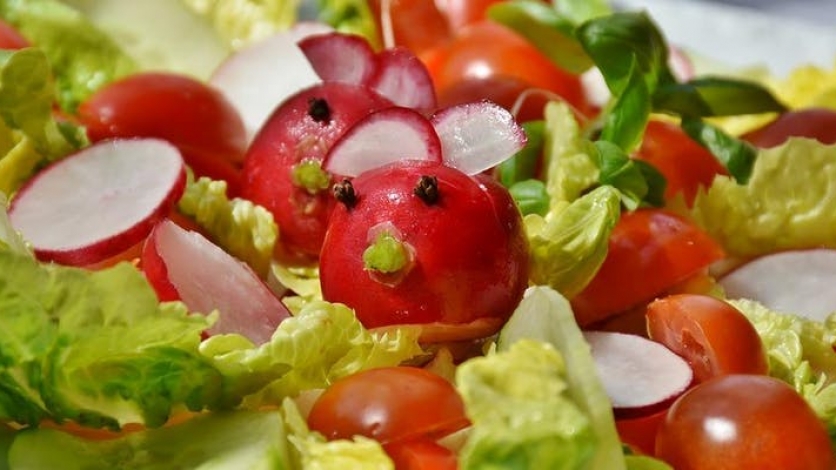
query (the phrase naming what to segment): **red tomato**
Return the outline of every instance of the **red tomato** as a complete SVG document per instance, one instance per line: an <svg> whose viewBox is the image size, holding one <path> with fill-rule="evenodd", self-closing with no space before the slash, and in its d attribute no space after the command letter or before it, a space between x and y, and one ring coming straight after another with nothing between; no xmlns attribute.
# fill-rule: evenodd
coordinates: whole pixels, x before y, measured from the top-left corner
<svg viewBox="0 0 836 470"><path fill-rule="evenodd" d="M456 31L467 25L487 19L486 14L489 7L506 0L435 0L446 17L453 31Z"/></svg>
<svg viewBox="0 0 836 470"><path fill-rule="evenodd" d="M759 148L769 148L777 146L783 143L790 137L805 137L815 139L826 144L836 144L836 110L824 108L808 108L789 111L778 116L775 120L756 130L749 132L741 137Z"/></svg>
<svg viewBox="0 0 836 470"><path fill-rule="evenodd" d="M169 73L139 73L114 82L100 90L79 106L78 115L81 122L87 129L90 140L95 141L117 137L155 137L167 140L179 148L188 164L197 174L230 181L232 187L237 185L238 166L243 160L247 145L245 128L237 111L220 92L197 80L186 76Z"/></svg>
<svg viewBox="0 0 836 470"><path fill-rule="evenodd" d="M24 48L30 46L29 41L24 37L12 26L0 18L0 49L4 49L11 50Z"/></svg>
<svg viewBox="0 0 836 470"><path fill-rule="evenodd" d="M693 369L698 383L722 374L768 374L767 358L760 337L751 322L738 310L726 302L710 296L691 294L677 294L658 299L648 305L646 317L648 330L650 338L660 342L679 355L686 359Z"/></svg>
<svg viewBox="0 0 836 470"><path fill-rule="evenodd" d="M491 100L511 110L520 92L529 89L541 89L560 96L582 113L588 113L591 109L585 98L579 77L559 69L543 54L519 35L502 25L489 21L482 21L464 28L449 45L423 56L436 87L440 107L473 100L474 97ZM542 105L545 101L542 97L533 101L525 114L542 116ZM528 119L521 114L517 117L521 120Z"/></svg>
<svg viewBox="0 0 836 470"><path fill-rule="evenodd" d="M698 385L683 395L673 404L660 428L656 443L656 456L679 470L736 470L747 469L770 470L833 470L836 466L836 459L825 427L804 399L785 383L767 376L753 375L723 375Z"/></svg>
<svg viewBox="0 0 836 470"><path fill-rule="evenodd" d="M394 463L396 470L457 470L458 467L455 453L448 449L429 439L416 439L418 440L403 441L389 444L385 446L385 450Z"/></svg>
<svg viewBox="0 0 836 470"><path fill-rule="evenodd" d="M623 443L627 445L635 452L648 455L653 455L655 451L655 443L658 430L667 413L667 408L652 414L643 416L624 418L618 418L615 423L619 436Z"/></svg>
<svg viewBox="0 0 836 470"><path fill-rule="evenodd" d="M662 209L642 209L622 214L610 237L607 256L599 271L587 287L572 299L572 305L579 324L586 326L647 302L704 269L713 262L723 258L723 252L720 246L696 225L673 213Z"/></svg>
<svg viewBox="0 0 836 470"><path fill-rule="evenodd" d="M656 168L665 176L667 183L665 194L666 199L670 199L680 193L684 196L686 203L691 205L699 189L709 187L716 175L728 175L727 171L711 152L694 141L676 124L652 119L647 126L642 143L636 154L635 158L648 162Z"/></svg>
<svg viewBox="0 0 836 470"><path fill-rule="evenodd" d="M450 27L446 19L438 9L434 1L422 0L391 0L387 2L389 9L388 15L384 16L381 7L383 0L373 0L368 3L378 24L379 31L383 34L383 24L384 18L391 20L392 31L395 43L387 46L398 45L408 47L414 54L419 55L450 40L452 36Z"/></svg>
<svg viewBox="0 0 836 470"><path fill-rule="evenodd" d="M373 438L383 444L419 438L438 438L466 427L469 423L464 411L464 404L452 384L439 376L423 369L411 367L386 367L359 372L338 380L329 386L315 402L308 417L308 424L311 429L319 432L329 439L349 439L357 435Z"/></svg>

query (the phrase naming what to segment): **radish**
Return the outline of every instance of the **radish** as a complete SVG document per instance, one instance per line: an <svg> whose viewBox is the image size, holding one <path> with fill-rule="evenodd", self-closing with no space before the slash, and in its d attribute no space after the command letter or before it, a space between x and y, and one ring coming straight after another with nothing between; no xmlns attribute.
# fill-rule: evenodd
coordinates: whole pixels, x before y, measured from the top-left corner
<svg viewBox="0 0 836 470"><path fill-rule="evenodd" d="M602 383L611 401L616 414L620 416L632 416L647 415L665 408L692 385L694 377L692 369L685 360L661 344L640 336L622 333L598 331L586 331L584 335L589 344Z"/></svg>
<svg viewBox="0 0 836 470"><path fill-rule="evenodd" d="M217 310L220 314L219 320L208 330L209 334L239 333L259 345L269 341L278 324L291 315L286 307L249 266L233 257L198 233L186 230L169 220L165 220L156 226L143 247L142 260L145 275L157 292L161 300L174 300L173 296L182 301L193 311L207 313Z"/></svg>
<svg viewBox="0 0 836 470"><path fill-rule="evenodd" d="M374 74L367 83L372 88L398 105L413 108L423 112L432 112L437 106L434 86L429 72L426 67L414 53L408 49L401 47L381 50L376 57L376 69Z"/></svg>
<svg viewBox="0 0 836 470"><path fill-rule="evenodd" d="M329 34L323 34L308 36L297 43L322 81L341 81L359 85L366 84L376 71L375 54L368 42L360 36L333 32Z"/></svg>
<svg viewBox="0 0 836 470"><path fill-rule="evenodd" d="M477 174L491 168L507 159L524 147L527 139L523 129L517 124L509 111L492 102L484 101L457 105L443 109L432 116L431 120L441 141L444 164L470 175Z"/></svg>
<svg viewBox="0 0 836 470"><path fill-rule="evenodd" d="M323 168L333 174L350 177L356 176L363 172L395 161L408 159L441 162L441 143L430 121L418 112L409 108L399 107L389 107L370 114L353 125L333 146L323 162Z"/></svg>
<svg viewBox="0 0 836 470"><path fill-rule="evenodd" d="M289 32L282 32L236 51L220 64L209 79L210 84L220 90L236 108L243 119L250 142L276 106L297 91L318 84L321 80L301 49L297 44L297 36Z"/></svg>
<svg viewBox="0 0 836 470"><path fill-rule="evenodd" d="M46 168L24 186L12 201L9 216L12 224L32 246L39 260L78 266L91 265L118 254L139 243L149 234L155 224L170 212L184 190L186 182L184 164L180 152L172 145L160 139L145 138L141 139L103 141L88 147Z"/></svg>
<svg viewBox="0 0 836 470"><path fill-rule="evenodd" d="M731 299L744 298L754 300L771 309L781 312L795 314L818 321L824 321L829 314L836 312L836 249L816 249L783 251L756 258L738 267L718 280L724 289L727 297Z"/></svg>

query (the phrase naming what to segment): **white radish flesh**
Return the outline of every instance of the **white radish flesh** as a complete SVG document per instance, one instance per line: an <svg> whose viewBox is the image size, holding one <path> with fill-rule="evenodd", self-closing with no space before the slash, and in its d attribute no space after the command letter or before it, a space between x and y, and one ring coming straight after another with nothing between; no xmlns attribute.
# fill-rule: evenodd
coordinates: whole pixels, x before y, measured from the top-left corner
<svg viewBox="0 0 836 470"><path fill-rule="evenodd" d="M137 244L150 233L155 223L168 214L184 190L185 184L185 172L183 160L178 150L166 141L148 138L140 139L102 141L65 158L42 171L18 192L11 205L9 215L12 224L32 245L38 259L79 266L93 264L120 253Z"/></svg>
<svg viewBox="0 0 836 470"><path fill-rule="evenodd" d="M210 84L220 90L237 109L244 122L249 140L253 138L275 108L288 97L302 89L315 85L321 80L301 49L297 44L297 36L290 32L281 32L237 51L222 62L210 78Z"/></svg>
<svg viewBox="0 0 836 470"><path fill-rule="evenodd" d="M477 174L489 169L506 160L524 147L527 139L523 130L516 122L510 112L498 105L487 101L467 103L446 108L433 115L431 120L441 141L444 164L455 168L469 175Z"/></svg>
<svg viewBox="0 0 836 470"><path fill-rule="evenodd" d="M192 311L206 313L216 310L220 313L219 320L208 330L209 334L239 333L259 345L269 340L279 323L290 315L287 309L268 287L249 266L233 257L198 233L185 230L169 220L165 220L156 227L147 243L153 244L153 251L144 250L144 256L159 256L165 266L166 281L176 290L180 298ZM154 284L155 280L149 279Z"/></svg>
<svg viewBox="0 0 836 470"><path fill-rule="evenodd" d="M759 257L736 268L718 280L728 298L754 300L773 310L802 316L818 321L823 321L831 313L836 312L836 249L817 249L784 251Z"/></svg>
<svg viewBox="0 0 836 470"><path fill-rule="evenodd" d="M616 412L626 414L644 414L660 409L687 390L693 381L693 371L686 361L661 344L637 335L612 332L590 331L583 334L589 343L599 376Z"/></svg>
<svg viewBox="0 0 836 470"><path fill-rule="evenodd" d="M401 107L389 107L370 114L353 125L332 147L324 160L323 168L330 173L341 176L354 177L368 170L401 160L424 160L441 162L441 144L430 121L415 110Z"/></svg>
<svg viewBox="0 0 836 470"><path fill-rule="evenodd" d="M331 33L322 35L313 35L298 42L299 46L320 78L324 81L340 81L358 85L366 84L375 72L376 65L374 52L368 42L360 36L340 33Z"/></svg>
<svg viewBox="0 0 836 470"><path fill-rule="evenodd" d="M396 47L378 52L376 59L376 67L374 75L370 78L367 84L376 91L390 100L397 105L416 109L422 112L432 112L437 106L434 86L429 72L424 64L408 49L401 47Z"/></svg>

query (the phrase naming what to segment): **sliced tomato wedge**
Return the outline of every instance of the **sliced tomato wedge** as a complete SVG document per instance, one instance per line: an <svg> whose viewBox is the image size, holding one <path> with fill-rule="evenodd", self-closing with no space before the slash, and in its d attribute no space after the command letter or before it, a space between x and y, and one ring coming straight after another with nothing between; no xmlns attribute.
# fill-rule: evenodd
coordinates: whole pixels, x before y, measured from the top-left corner
<svg viewBox="0 0 836 470"><path fill-rule="evenodd" d="M395 466L395 470L455 470L458 468L456 456L454 452L429 439L419 439L394 443L384 446L385 451L393 461Z"/></svg>

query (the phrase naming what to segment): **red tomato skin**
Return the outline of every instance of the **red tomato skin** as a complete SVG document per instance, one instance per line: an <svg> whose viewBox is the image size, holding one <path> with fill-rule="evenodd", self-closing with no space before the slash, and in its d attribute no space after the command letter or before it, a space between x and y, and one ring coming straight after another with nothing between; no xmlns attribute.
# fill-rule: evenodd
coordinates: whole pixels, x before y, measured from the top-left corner
<svg viewBox="0 0 836 470"><path fill-rule="evenodd" d="M434 1L422 0L389 0L389 17L391 22L394 44L384 44L388 47L395 46L405 46L417 55L445 43L451 39L453 34L447 19L439 10ZM381 36L381 43L384 39L383 34L383 15L381 10L382 0L370 0L369 5Z"/></svg>
<svg viewBox="0 0 836 470"><path fill-rule="evenodd" d="M435 0L440 9L447 19L453 31L457 31L465 26L482 21L487 19L487 10L493 5L504 2L506 0Z"/></svg>
<svg viewBox="0 0 836 470"><path fill-rule="evenodd" d="M456 456L454 452L429 439L419 439L415 440L395 442L383 447L393 462L396 470L458 470L458 465Z"/></svg>
<svg viewBox="0 0 836 470"><path fill-rule="evenodd" d="M647 455L654 455L656 437L659 429L667 413L668 407L654 413L644 416L621 418L617 418L615 422L617 431L622 442L627 445L635 452Z"/></svg>
<svg viewBox="0 0 836 470"><path fill-rule="evenodd" d="M661 172L665 177L667 184L665 192L665 199L671 200L678 194L682 194L686 202L690 207L700 188L709 188L716 175L728 175L727 171L713 154L690 138L679 126L673 123L657 120L651 120L647 125L643 141L634 158L648 162Z"/></svg>
<svg viewBox="0 0 836 470"><path fill-rule="evenodd" d="M0 19L0 49L12 50L25 48L31 45L29 41L22 35L10 24Z"/></svg>
<svg viewBox="0 0 836 470"><path fill-rule="evenodd" d="M724 256L722 248L702 230L684 218L664 209L641 209L622 214L609 239L607 257L598 272L585 289L571 300L574 312L580 325L587 326L647 302L660 295L666 290L689 278Z"/></svg>
<svg viewBox="0 0 836 470"><path fill-rule="evenodd" d="M781 145L790 137L805 137L814 139L824 144L836 144L836 110L825 108L806 108L786 112L780 115L774 120L760 128L749 132L743 135L743 139L760 148L769 148Z"/></svg>
<svg viewBox="0 0 836 470"><path fill-rule="evenodd" d="M748 469L771 470L834 470L836 461L825 426L801 396L785 383L768 376L735 374L720 376L698 385L684 394L673 404L659 430L656 442L656 456L679 470L735 470Z"/></svg>
<svg viewBox="0 0 836 470"><path fill-rule="evenodd" d="M759 335L750 321L735 307L719 299L705 295L687 294L677 294L655 300L648 305L646 316L649 337L661 343L687 360L694 370L696 381L702 382L719 375L730 374L768 374L767 356Z"/></svg>
<svg viewBox="0 0 836 470"><path fill-rule="evenodd" d="M361 322L368 328L399 324L423 324L427 323L464 324L486 318L506 320L520 300L527 285L528 261L528 245L522 227L521 217L510 195L490 178L473 178L447 166L423 162L406 162L366 172L352 181L359 202L350 209L340 203L335 210L327 231L320 261L320 277L324 299L344 303L354 309ZM402 241L413 248L414 265L396 282L387 282L366 269L361 256L373 239L374 228L385 226L394 227ZM429 205L412 193L422 175L437 176L440 197L437 203Z"/></svg>
<svg viewBox="0 0 836 470"><path fill-rule="evenodd" d="M234 172L237 176L237 167L242 162L248 145L244 125L236 109L220 92L200 81L184 75L165 72L144 72L115 81L95 93L78 107L78 120L86 127L90 140L94 142L110 138L153 137L165 139L180 149L187 163L195 169L205 168L211 177L224 177Z"/></svg>
<svg viewBox="0 0 836 470"><path fill-rule="evenodd" d="M321 433L328 439L350 439L354 436L360 435L374 439L385 445L390 443L422 438L434 439L459 430L469 425L464 409L464 403L452 384L434 373L415 367L398 366L373 369L359 372L338 380L329 386L313 404L307 420L310 428Z"/></svg>
<svg viewBox="0 0 836 470"><path fill-rule="evenodd" d="M557 67L544 55L519 35L506 27L491 21L481 21L463 28L451 42L440 49L423 56L436 88L440 106L447 106L472 99L476 89L485 94L480 98L492 100L510 110L519 94L509 93L516 88L545 90L560 96L584 115L591 115L591 107L585 98L579 77ZM501 85L495 93L490 86L484 84ZM542 109L538 109L541 117Z"/></svg>

